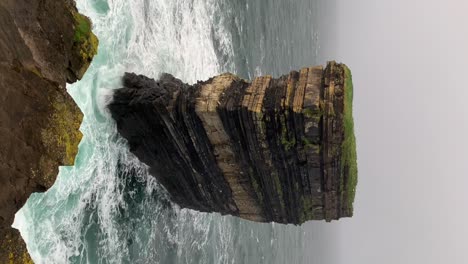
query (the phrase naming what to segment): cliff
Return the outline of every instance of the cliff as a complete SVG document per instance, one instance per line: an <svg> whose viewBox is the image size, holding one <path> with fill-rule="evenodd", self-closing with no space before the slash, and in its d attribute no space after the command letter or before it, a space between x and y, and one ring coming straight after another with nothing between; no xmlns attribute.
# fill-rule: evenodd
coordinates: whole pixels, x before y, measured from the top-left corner
<svg viewBox="0 0 468 264"><path fill-rule="evenodd" d="M301 224L308 220L330 220L352 216L354 195L357 179L356 151L352 113L352 101L353 91L350 71L345 65L329 62L325 69L320 66L301 69L275 79L270 76L257 77L251 83L231 74L223 74L193 85L186 84L168 74L164 74L158 81L128 72L123 78L123 87L115 92L113 100L108 106L121 135L127 139L131 151L142 161L150 167L150 171L167 190L173 201L181 206L205 212L217 212L236 216L253 221Z"/></svg>
<svg viewBox="0 0 468 264"><path fill-rule="evenodd" d="M31 262L18 231L11 228L15 213L22 207L31 193L46 191L54 182L60 165L72 165L82 136L79 130L82 118L82 114L66 90L65 85L81 78L97 51L98 40L91 31L91 23L88 18L78 13L73 1L35 0L6 0L0 2L0 178L2 188L0 194L0 263L27 263Z"/></svg>

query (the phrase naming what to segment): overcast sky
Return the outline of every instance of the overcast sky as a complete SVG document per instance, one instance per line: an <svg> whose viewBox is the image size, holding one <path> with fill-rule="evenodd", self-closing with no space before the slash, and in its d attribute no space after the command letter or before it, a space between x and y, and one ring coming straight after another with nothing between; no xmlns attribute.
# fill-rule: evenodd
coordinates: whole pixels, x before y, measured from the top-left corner
<svg viewBox="0 0 468 264"><path fill-rule="evenodd" d="M352 70L355 90L354 99L354 114L358 148L359 180L355 206L355 216L332 224L312 223L305 224L309 241L308 260L318 263L374 264L437 263L468 264L468 85L466 79L468 75L468 0L435 1L431 0L328 0L326 26L332 31L322 34L322 62L328 59L336 59L347 64Z"/></svg>

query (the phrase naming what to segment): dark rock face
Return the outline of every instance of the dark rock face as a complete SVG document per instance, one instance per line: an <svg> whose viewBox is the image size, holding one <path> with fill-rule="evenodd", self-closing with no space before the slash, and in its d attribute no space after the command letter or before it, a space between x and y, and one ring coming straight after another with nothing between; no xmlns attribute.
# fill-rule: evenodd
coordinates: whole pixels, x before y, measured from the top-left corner
<svg viewBox="0 0 468 264"><path fill-rule="evenodd" d="M150 171L168 191L174 202L184 207L206 212L216 212L238 216L252 221L300 224L308 220L329 220L352 216L352 205L354 194L356 171L354 171L356 160L349 159L348 153L355 153L355 145L343 144L354 138L354 132L344 123L352 111L345 95L352 92L351 77L345 65L330 62L324 70L321 66L301 69L275 79L270 76L257 77L250 83L231 74L224 74L193 85L186 84L166 73L157 81L144 76L128 73L123 78L124 87L115 92L114 99L109 108L122 136L127 139L131 150L136 156L150 167Z"/></svg>
<svg viewBox="0 0 468 264"><path fill-rule="evenodd" d="M73 82L81 78L91 61L97 50L97 39L92 33L90 20L78 13L73 1L35 0L6 0L0 2L0 181L1 185L0 200L0 263L22 263L30 260L18 232L10 228L15 214L23 205L32 192L45 191L54 183L60 165L73 165L81 135L79 128L83 115L65 89L66 82Z"/></svg>

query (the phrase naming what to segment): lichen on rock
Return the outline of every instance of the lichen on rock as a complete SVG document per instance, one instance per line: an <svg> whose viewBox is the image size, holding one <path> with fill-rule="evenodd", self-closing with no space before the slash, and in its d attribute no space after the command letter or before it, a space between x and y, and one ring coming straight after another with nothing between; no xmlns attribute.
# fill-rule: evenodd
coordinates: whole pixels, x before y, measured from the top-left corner
<svg viewBox="0 0 468 264"><path fill-rule="evenodd" d="M44 152L40 160L40 164L38 170L33 173L41 175L38 179L45 188L50 188L54 183L57 172L56 168L59 166L73 165L78 150L78 146L81 140L82 134L79 129L82 121L83 115L78 107L74 104L70 104L71 97L66 93L57 92L49 94L49 103L52 107L51 112L45 126L40 131L42 140L44 147Z"/></svg>
<svg viewBox="0 0 468 264"><path fill-rule="evenodd" d="M2 237L2 240L0 240L0 251L8 253L4 257L0 258L1 261L4 261L1 263L16 264L33 264L33 262L27 251L26 246L19 233L16 229L10 229L4 233Z"/></svg>
<svg viewBox="0 0 468 264"><path fill-rule="evenodd" d="M76 79L81 79L84 74L89 66L93 58L97 52L99 42L97 38L92 31L92 24L89 18L77 12L73 12L74 24L74 29L73 48L76 54L71 62L71 67L76 74Z"/></svg>
<svg viewBox="0 0 468 264"><path fill-rule="evenodd" d="M69 94L57 94L50 99L50 103L53 107L53 111L50 117L48 124L41 132L42 140L48 148L48 155L52 157L56 155L56 160L63 165L73 165L75 157L77 153L79 141L81 141L82 135L79 130L83 116L83 115L77 106L66 102L71 98L66 98Z"/></svg>

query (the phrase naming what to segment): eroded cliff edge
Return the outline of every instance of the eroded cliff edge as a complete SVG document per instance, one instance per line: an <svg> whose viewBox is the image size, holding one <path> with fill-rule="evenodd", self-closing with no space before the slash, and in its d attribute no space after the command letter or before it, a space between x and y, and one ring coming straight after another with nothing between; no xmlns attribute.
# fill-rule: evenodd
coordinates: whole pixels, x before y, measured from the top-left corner
<svg viewBox="0 0 468 264"><path fill-rule="evenodd" d="M166 73L157 80L127 72L123 79L124 87L116 91L109 108L121 135L127 139L131 150L136 156L150 167L150 171L168 191L173 201L181 206L205 212L217 212L241 217L253 221L301 224L308 220L330 220L352 216L354 196L357 180L356 149L352 113L353 90L350 70L343 64L329 62L325 69L321 66L305 68L275 79L270 76L257 77L251 83L231 74L224 74L193 85L186 84Z"/></svg>
<svg viewBox="0 0 468 264"><path fill-rule="evenodd" d="M22 207L32 192L45 191L54 183L60 165L72 165L82 136L79 129L83 115L65 89L66 82L71 83L81 78L97 51L98 40L91 30L91 23L88 18L78 13L73 0L56 1L52 0L6 0L0 2L0 182L1 186L0 199L0 263L27 263L31 261L26 251L25 246L17 230L11 228L15 213Z"/></svg>

